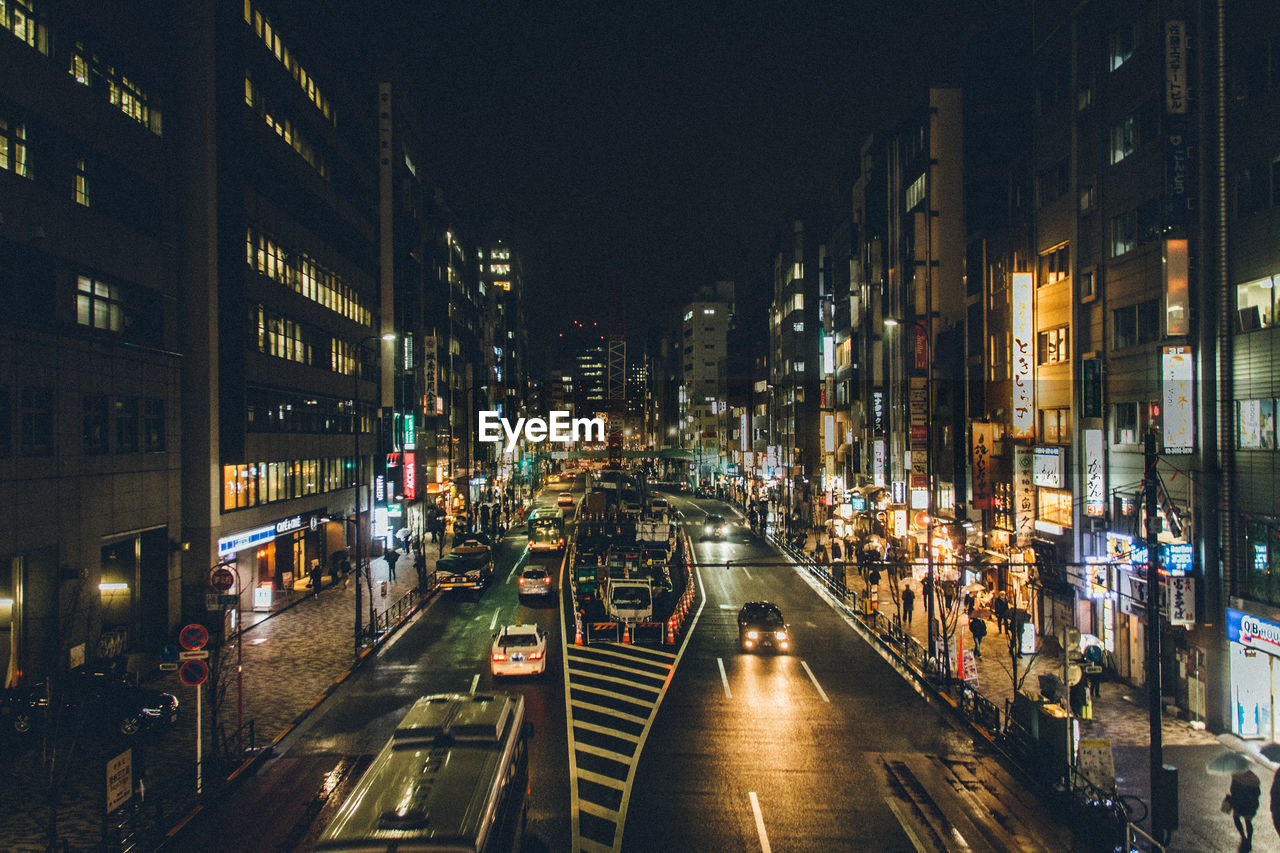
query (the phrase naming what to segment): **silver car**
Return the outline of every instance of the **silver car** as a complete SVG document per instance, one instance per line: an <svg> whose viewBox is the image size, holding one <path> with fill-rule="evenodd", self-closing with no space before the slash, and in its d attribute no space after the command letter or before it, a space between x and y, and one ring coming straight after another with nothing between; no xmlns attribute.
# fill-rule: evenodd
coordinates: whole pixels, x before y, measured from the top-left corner
<svg viewBox="0 0 1280 853"><path fill-rule="evenodd" d="M529 567L522 572L518 580L518 594L522 596L549 596L553 593L551 575L544 569L536 567Z"/></svg>

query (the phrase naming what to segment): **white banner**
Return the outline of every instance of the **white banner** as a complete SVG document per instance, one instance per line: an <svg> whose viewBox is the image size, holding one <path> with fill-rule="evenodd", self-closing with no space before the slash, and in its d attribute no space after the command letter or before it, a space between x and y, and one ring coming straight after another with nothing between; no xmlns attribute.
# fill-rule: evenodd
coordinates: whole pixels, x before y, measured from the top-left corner
<svg viewBox="0 0 1280 853"><path fill-rule="evenodd" d="M1164 452L1168 454L1191 454L1194 449L1193 372L1191 349L1186 346L1165 346L1163 350L1162 364L1163 416L1163 438Z"/></svg>
<svg viewBox="0 0 1280 853"><path fill-rule="evenodd" d="M1031 438L1034 434L1034 334L1033 311L1034 283L1032 273L1012 273L1012 375L1013 379L1011 436L1015 438Z"/></svg>
<svg viewBox="0 0 1280 853"><path fill-rule="evenodd" d="M1085 516L1100 517L1104 516L1106 503L1103 446L1103 435L1101 430L1089 429L1084 431L1086 460L1085 475Z"/></svg>
<svg viewBox="0 0 1280 853"><path fill-rule="evenodd" d="M1195 611L1194 577L1176 576L1168 578L1167 587L1167 604L1166 611L1170 625L1193 626L1196 620Z"/></svg>

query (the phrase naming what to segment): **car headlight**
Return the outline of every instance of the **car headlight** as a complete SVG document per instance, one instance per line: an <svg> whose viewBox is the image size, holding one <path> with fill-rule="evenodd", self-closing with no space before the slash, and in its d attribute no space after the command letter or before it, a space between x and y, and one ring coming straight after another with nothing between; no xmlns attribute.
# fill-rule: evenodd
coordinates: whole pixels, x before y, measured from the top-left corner
<svg viewBox="0 0 1280 853"><path fill-rule="evenodd" d="M784 631L777 631L775 634L775 638L780 641L784 641L787 640L787 633Z"/></svg>
<svg viewBox="0 0 1280 853"><path fill-rule="evenodd" d="M758 638L758 632L754 630L747 631L747 638L754 640Z"/></svg>

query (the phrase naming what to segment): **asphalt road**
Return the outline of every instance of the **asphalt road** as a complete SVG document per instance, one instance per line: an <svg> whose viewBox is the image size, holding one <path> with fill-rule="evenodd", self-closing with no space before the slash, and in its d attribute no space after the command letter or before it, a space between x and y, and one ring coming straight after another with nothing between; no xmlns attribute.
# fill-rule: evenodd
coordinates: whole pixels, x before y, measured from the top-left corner
<svg viewBox="0 0 1280 853"><path fill-rule="evenodd" d="M480 598L468 593L439 596L326 699L226 801L203 811L176 839L182 851L308 850L414 699L428 693L509 690L524 694L536 733L530 744L531 797L525 851L812 850L1063 850L1066 836L943 712L928 702L867 643L849 619L722 503L679 498L699 566L696 616L682 646L673 647L562 644L566 635L556 602L519 602L514 581L526 556L524 536L512 534L499 549L493 585ZM548 670L542 677L493 683L486 657L496 626L517 621L536 622L551 634ZM742 654L737 643L736 613L744 601L774 600L789 622L794 646L789 654ZM716 511L737 522L726 542L700 541L701 517ZM563 592L559 555L534 558L552 569ZM537 503L551 505L564 486L551 486Z"/></svg>
<svg viewBox="0 0 1280 853"><path fill-rule="evenodd" d="M783 850L1061 850L1064 836L942 712L928 703L788 564L748 531L741 518L726 541L700 541L698 533L706 511L736 517L722 502L677 499L693 541L705 603L646 743L633 784L622 847L626 851L677 849L706 851ZM748 654L739 650L736 611L748 600L770 600L781 606L794 644L789 654Z"/></svg>
<svg viewBox="0 0 1280 853"><path fill-rule="evenodd" d="M525 564L525 536L513 534L503 541L496 556L494 583L479 597L469 592L449 592L436 598L392 638L276 747L276 756L261 763L228 800L205 809L178 836L176 849L187 851L288 851L309 849L410 706L420 696L439 692L506 691L523 693L535 734L530 743L530 789L526 850L564 850L570 846L568 773L560 627L556 602L518 601L515 569ZM550 633L548 670L540 677L494 680L487 661L493 634L501 624L536 623ZM534 557L558 577L561 554ZM558 490L543 492L538 504L553 504Z"/></svg>

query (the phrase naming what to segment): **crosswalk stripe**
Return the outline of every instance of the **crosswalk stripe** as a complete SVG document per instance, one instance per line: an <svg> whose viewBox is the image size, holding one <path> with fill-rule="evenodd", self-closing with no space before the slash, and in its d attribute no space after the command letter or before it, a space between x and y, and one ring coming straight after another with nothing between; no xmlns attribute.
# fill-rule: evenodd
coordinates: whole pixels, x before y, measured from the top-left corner
<svg viewBox="0 0 1280 853"><path fill-rule="evenodd" d="M580 806L580 811L586 811L600 817L611 820L616 824L619 816L619 812L583 799Z"/></svg>
<svg viewBox="0 0 1280 853"><path fill-rule="evenodd" d="M604 642L593 644L589 646L574 646L574 651L580 654L605 653L625 657L629 657L657 664L667 664L674 663L676 654L644 646Z"/></svg>
<svg viewBox="0 0 1280 853"><path fill-rule="evenodd" d="M583 769L578 769L577 778L593 782L600 785L614 788L618 790L625 790L625 785L624 781Z"/></svg>
<svg viewBox="0 0 1280 853"><path fill-rule="evenodd" d="M638 735L633 735L624 731L575 720L573 724L574 728L578 728L616 737L622 739L638 742L640 738Z"/></svg>
<svg viewBox="0 0 1280 853"><path fill-rule="evenodd" d="M608 671L630 673L645 679L650 679L660 683L665 682L667 675L670 671L670 667L662 674L624 666L610 662L584 661L570 660L570 671L579 672L592 672L596 669Z"/></svg>
<svg viewBox="0 0 1280 853"><path fill-rule="evenodd" d="M628 764L632 761L633 756L620 753L590 744L578 742L575 742L574 746L576 750L616 761L624 764Z"/></svg>
<svg viewBox="0 0 1280 853"><path fill-rule="evenodd" d="M645 723L648 718L634 715L600 705L585 702L578 700L571 700L572 707L582 708L587 710L605 714L625 720L640 724Z"/></svg>

